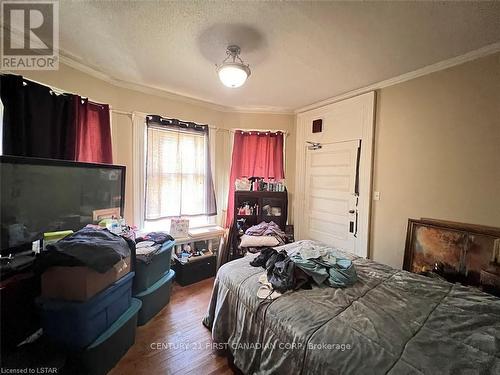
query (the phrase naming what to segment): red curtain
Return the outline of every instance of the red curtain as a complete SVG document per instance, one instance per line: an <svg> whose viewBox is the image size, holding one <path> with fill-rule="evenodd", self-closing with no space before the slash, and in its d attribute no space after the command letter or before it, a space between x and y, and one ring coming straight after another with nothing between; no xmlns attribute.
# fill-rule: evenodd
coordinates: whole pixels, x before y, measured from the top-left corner
<svg viewBox="0 0 500 375"><path fill-rule="evenodd" d="M257 132L245 132L237 131L234 136L234 140L231 169L226 224L228 227L232 224L234 209L234 200L235 182L237 178L247 177L261 177L267 180L271 179L280 180L284 179L283 156L283 133L279 132L275 133Z"/></svg>
<svg viewBox="0 0 500 375"><path fill-rule="evenodd" d="M112 150L109 106L106 104L93 103L76 95L75 102L76 136L75 159L77 161L112 164Z"/></svg>

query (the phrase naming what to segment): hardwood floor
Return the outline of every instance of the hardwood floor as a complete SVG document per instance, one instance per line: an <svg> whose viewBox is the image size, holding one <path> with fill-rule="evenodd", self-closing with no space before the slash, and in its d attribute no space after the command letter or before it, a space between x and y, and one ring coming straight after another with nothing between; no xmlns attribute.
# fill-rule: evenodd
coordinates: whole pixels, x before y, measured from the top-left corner
<svg viewBox="0 0 500 375"><path fill-rule="evenodd" d="M224 356L216 355L208 346L211 342L211 333L203 326L201 322L206 313L214 279L212 278L186 287L182 287L174 283L170 302L160 313L144 326L137 328L136 339L135 343L121 360L109 374L111 375L146 374L150 375L155 374L234 374L233 368Z"/></svg>

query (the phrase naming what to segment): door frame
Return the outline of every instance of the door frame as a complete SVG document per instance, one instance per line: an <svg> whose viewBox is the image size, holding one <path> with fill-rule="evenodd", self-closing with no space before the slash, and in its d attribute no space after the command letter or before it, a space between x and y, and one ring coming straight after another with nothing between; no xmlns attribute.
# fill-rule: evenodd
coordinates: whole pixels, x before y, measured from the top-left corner
<svg viewBox="0 0 500 375"><path fill-rule="evenodd" d="M307 141L323 143L333 143L343 141L361 140L361 147L359 171L359 182L360 186L359 197L358 236L356 240L356 256L368 257L369 251L372 181L375 113L375 91L351 98L309 111L297 114L296 119L297 138L296 143L296 172L295 195L292 208L294 221L296 239L307 239L304 222L305 194L306 158ZM337 120L342 128L338 135L329 136L325 133L311 133L312 121L317 119L323 119L323 128L336 126Z"/></svg>

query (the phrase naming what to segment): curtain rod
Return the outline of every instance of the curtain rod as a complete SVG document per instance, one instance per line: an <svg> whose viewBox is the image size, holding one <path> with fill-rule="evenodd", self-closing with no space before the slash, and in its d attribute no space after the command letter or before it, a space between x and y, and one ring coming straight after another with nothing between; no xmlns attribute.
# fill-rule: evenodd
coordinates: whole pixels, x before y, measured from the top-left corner
<svg viewBox="0 0 500 375"><path fill-rule="evenodd" d="M86 99L97 104L104 104L99 101L97 101L87 96L83 96L79 94L67 90L63 90L55 86L40 82L33 79L29 79L23 76L20 76L24 79L22 80L30 81L43 86L50 88L50 90L59 95L67 94L76 95ZM133 115L131 114L133 113L120 110L113 109L111 104L106 103L109 107L110 112L126 115ZM16 75L10 72L2 72L0 75L5 75L9 74Z"/></svg>
<svg viewBox="0 0 500 375"><path fill-rule="evenodd" d="M158 115L153 115L149 114L151 115L147 115L147 120L150 120L154 122L159 122L160 124L165 122L169 124L170 125L174 124L175 125L179 125L188 127L193 126L191 127L198 128L207 127L210 125L206 124L200 124L192 121L188 121L180 120L176 118L165 117Z"/></svg>
<svg viewBox="0 0 500 375"><path fill-rule="evenodd" d="M282 133L287 136L289 135L289 132L279 129L245 129L236 128L232 129L229 129L229 131L233 133L239 132L252 133L250 132L263 133L275 133L279 132Z"/></svg>

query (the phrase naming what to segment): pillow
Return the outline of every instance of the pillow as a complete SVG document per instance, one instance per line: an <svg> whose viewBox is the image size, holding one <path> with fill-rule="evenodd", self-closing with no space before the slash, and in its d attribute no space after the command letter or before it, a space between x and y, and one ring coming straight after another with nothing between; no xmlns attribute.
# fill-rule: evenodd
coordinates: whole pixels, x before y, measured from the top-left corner
<svg viewBox="0 0 500 375"><path fill-rule="evenodd" d="M270 247L277 246L279 243L278 239L277 239L273 236L260 236L242 235L241 237L241 241L240 246L243 247Z"/></svg>

